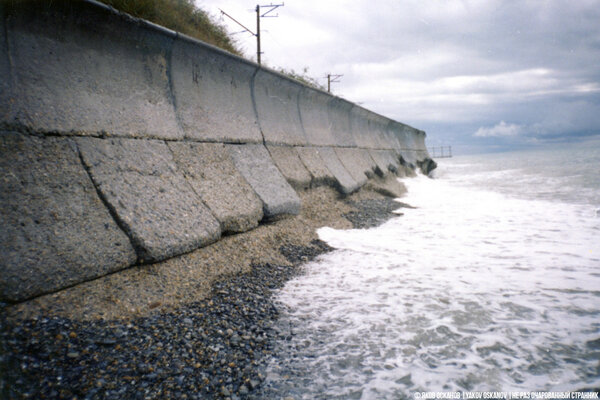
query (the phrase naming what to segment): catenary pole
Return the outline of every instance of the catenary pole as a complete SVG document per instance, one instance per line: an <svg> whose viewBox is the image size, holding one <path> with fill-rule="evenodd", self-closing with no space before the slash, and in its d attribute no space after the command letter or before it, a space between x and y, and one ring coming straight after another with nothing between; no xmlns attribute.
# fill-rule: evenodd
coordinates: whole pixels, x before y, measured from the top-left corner
<svg viewBox="0 0 600 400"><path fill-rule="evenodd" d="M256 29L257 47L257 62L260 66L261 64L261 49L260 28L260 7L258 4L256 7L257 31Z"/></svg>

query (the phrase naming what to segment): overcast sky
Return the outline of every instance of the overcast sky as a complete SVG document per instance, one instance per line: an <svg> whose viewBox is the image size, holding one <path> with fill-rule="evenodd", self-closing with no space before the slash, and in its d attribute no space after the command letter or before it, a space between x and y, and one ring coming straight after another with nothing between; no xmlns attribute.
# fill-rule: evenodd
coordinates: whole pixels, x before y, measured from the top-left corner
<svg viewBox="0 0 600 400"><path fill-rule="evenodd" d="M332 92L381 114L426 131L428 145L452 145L456 153L489 151L580 139L600 134L600 0L482 0L478 1L462 0L284 0L285 5L276 10L278 18L261 18L263 60L269 67L292 69L299 72L308 67L308 74L326 84L326 74L344 74L340 82L332 84ZM256 28L255 0L195 0L197 5L218 18L220 7L252 30ZM248 58L256 59L256 39L247 32L234 35ZM232 33L243 30L225 17L221 21Z"/></svg>

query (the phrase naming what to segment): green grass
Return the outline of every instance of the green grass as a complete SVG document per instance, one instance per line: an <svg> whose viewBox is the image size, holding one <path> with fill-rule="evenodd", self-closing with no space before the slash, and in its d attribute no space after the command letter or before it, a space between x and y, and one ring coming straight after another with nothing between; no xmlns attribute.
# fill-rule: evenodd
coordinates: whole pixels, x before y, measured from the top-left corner
<svg viewBox="0 0 600 400"><path fill-rule="evenodd" d="M98 0L121 11L136 17L144 19L203 41L223 49L239 56L243 55L233 39L229 37L224 27L219 24L215 21L203 10L196 7L192 0Z"/></svg>
<svg viewBox="0 0 600 400"><path fill-rule="evenodd" d="M236 44L235 40L230 37L224 27L215 21L203 10L196 7L192 0L98 0L130 15L147 20L175 31L180 32L208 43L239 56L244 57L243 53ZM282 73L307 85L323 90L326 88L316 80L308 75L306 66L301 74L293 70L277 69Z"/></svg>
<svg viewBox="0 0 600 400"><path fill-rule="evenodd" d="M291 78L299 81L305 84L305 85L325 91L326 89L325 85L321 84L316 78L312 77L308 74L308 67L304 67L302 73L297 72L292 69L288 70L283 68L278 68L279 72Z"/></svg>

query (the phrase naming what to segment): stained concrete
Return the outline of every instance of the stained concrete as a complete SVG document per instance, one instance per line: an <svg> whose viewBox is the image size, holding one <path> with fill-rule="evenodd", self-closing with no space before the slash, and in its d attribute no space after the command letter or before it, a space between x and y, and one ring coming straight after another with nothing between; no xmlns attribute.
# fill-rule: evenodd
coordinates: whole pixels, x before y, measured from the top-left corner
<svg viewBox="0 0 600 400"><path fill-rule="evenodd" d="M176 106L177 118L187 138L197 140L219 142L223 141L240 143L249 142L263 142L252 100L252 81L257 65L203 43L179 36L173 45L171 64L172 95Z"/></svg>
<svg viewBox="0 0 600 400"><path fill-rule="evenodd" d="M259 69L254 79L253 92L260 128L267 144L307 145L307 141L302 126L298 104L299 96L304 86L300 82L264 69Z"/></svg>
<svg viewBox="0 0 600 400"><path fill-rule="evenodd" d="M89 2L77 1L6 2L7 43L7 51L10 58L12 79L18 85L12 85L7 106L11 111L7 124L13 126L22 126L32 131L84 135L106 134L111 136L177 138L184 137L176 121L170 90L168 71L168 59L173 38L145 23L132 23L131 19Z"/></svg>
<svg viewBox="0 0 600 400"><path fill-rule="evenodd" d="M331 127L329 108L329 104L331 97L328 93L309 87L305 87L299 97L298 103L303 129L309 144L313 146L332 146L336 145L336 140L333 135Z"/></svg>
<svg viewBox="0 0 600 400"><path fill-rule="evenodd" d="M280 171L294 189L299 190L307 189L310 185L312 180L311 175L304 165L295 147L283 146L269 146L268 144L267 148L274 162Z"/></svg>
<svg viewBox="0 0 600 400"><path fill-rule="evenodd" d="M254 191L235 167L228 151L224 145L220 143L169 142L168 145L180 170L184 173L187 181L220 222L222 232L243 232L256 227L263 216L262 203Z"/></svg>
<svg viewBox="0 0 600 400"><path fill-rule="evenodd" d="M372 170L368 171L370 176L367 175L367 170L369 169L368 164L364 157L366 157L363 152L367 150L352 148L335 148L335 151L341 163L346 169L355 181L362 187L367 181L369 177L375 176Z"/></svg>
<svg viewBox="0 0 600 400"><path fill-rule="evenodd" d="M392 151L388 150L376 150L370 149L369 154L376 165L375 173L382 178L391 172L396 172L398 168L399 163L396 158Z"/></svg>
<svg viewBox="0 0 600 400"><path fill-rule="evenodd" d="M335 185L339 192L344 195L350 194L360 189L367 181L366 176L359 182L356 180L344 166L339 159L334 148L330 147L323 147L318 150L321 157L328 169L333 175L336 181Z"/></svg>
<svg viewBox="0 0 600 400"><path fill-rule="evenodd" d="M151 140L76 138L82 157L97 187L136 247L141 262L150 262L162 260L199 248L217 240L221 232L219 223L178 170L171 152L164 142Z"/></svg>
<svg viewBox="0 0 600 400"><path fill-rule="evenodd" d="M318 147L296 147L299 157L305 167L311 176L311 186L318 186L325 185L334 186L336 182L336 179L330 171L320 155Z"/></svg>
<svg viewBox="0 0 600 400"><path fill-rule="evenodd" d="M295 215L299 213L300 209L300 199L294 190L288 183L273 162L267 150L264 145L248 144L244 145L227 145L233 160L235 166L254 190L263 203L263 208L264 218L271 219L287 215Z"/></svg>
<svg viewBox="0 0 600 400"><path fill-rule="evenodd" d="M0 132L0 227L0 300L13 302L50 292L130 266L136 259L136 254L127 236L118 226L101 200L81 162L74 143L68 138L38 138L10 132Z"/></svg>

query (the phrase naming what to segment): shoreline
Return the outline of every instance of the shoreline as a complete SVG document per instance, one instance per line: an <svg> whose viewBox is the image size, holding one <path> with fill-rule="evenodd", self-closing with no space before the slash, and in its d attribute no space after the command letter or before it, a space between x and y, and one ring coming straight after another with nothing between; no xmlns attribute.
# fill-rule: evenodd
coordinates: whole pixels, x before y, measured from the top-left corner
<svg viewBox="0 0 600 400"><path fill-rule="evenodd" d="M179 397L184 398L250 398L264 379L262 372L271 354L273 341L279 338L271 328L279 313L273 302L273 292L302 271L301 265L332 249L317 238L316 229L322 226L344 229L376 226L397 215L390 212L406 205L366 188L342 200L332 188L319 187L300 194L304 205L298 217L275 221L243 234L230 236L210 246L159 264L136 267L17 305L6 306L2 318L0 371L5 378L0 380L0 395L27 397L27 393L42 398L137 398Z"/></svg>

